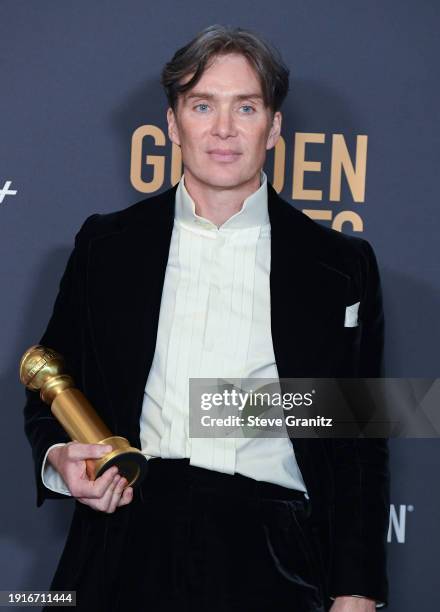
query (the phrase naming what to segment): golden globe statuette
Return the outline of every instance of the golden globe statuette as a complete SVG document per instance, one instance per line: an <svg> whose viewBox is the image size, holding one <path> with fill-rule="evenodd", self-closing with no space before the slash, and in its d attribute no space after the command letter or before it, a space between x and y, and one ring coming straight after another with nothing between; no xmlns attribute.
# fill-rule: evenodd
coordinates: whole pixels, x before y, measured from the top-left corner
<svg viewBox="0 0 440 612"><path fill-rule="evenodd" d="M99 459L91 459L86 461L88 477L93 480L99 477L108 469L114 465L118 466L119 474L127 479L127 486L139 485L146 473L147 467L147 460L140 450L131 446L126 438L119 436L113 436L84 395L79 389L75 388L73 379L64 370L64 361L62 355L51 349L40 345L36 345L29 348L22 357L20 364L20 380L29 389L35 391L40 390L40 398L49 405L53 414L71 438L81 443L111 445L113 450Z"/></svg>

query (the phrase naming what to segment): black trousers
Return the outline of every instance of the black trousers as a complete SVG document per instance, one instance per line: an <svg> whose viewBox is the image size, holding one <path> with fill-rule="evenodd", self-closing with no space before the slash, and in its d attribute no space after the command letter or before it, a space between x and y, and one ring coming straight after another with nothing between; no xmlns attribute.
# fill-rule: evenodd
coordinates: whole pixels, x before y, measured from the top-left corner
<svg viewBox="0 0 440 612"><path fill-rule="evenodd" d="M324 592L322 571L308 531L309 505L303 493L272 484L260 482L240 475L233 476L193 466L185 459L150 459L148 473L140 492L141 503L133 506L128 536L125 540L125 549L119 561L118 582L114 605L119 611L178 612L260 612L277 609L292 612L325 612L327 599Z"/></svg>

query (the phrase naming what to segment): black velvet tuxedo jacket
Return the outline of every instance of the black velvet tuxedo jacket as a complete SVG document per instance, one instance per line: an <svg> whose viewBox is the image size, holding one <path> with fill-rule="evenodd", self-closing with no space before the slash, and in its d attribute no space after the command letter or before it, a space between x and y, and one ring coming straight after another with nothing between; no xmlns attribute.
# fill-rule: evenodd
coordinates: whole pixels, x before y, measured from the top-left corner
<svg viewBox="0 0 440 612"><path fill-rule="evenodd" d="M174 219L175 187L116 213L89 216L79 232L61 283L50 322L40 342L62 353L78 387L84 392L114 434L127 437L133 445L140 447L139 425L144 389L154 354L162 290ZM322 227L279 197L268 184L268 203L271 226L271 332L279 377L380 377L383 339L383 317L380 282L375 256L368 242ZM386 545L389 511L388 441L381 439L297 439L291 440L309 493L311 506L311 530L318 546L330 596L358 594L387 601ZM77 589L86 578L105 590L116 577L116 564L132 504L139 503L136 492L132 503L111 514L100 513L76 501L72 524L52 588ZM40 474L45 451L54 443L68 441L67 435L35 392L26 391L25 428L34 455L38 507L47 498L64 498L43 486ZM345 307L360 301L358 327L344 327Z"/></svg>

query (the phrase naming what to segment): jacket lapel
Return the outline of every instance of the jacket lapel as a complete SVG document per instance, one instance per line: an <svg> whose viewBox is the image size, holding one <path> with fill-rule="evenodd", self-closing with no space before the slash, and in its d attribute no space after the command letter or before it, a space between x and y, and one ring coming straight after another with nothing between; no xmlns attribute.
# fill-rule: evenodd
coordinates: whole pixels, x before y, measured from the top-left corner
<svg viewBox="0 0 440 612"><path fill-rule="evenodd" d="M323 252L321 231L314 222L279 197L272 186L268 185L268 203L271 228L271 270L270 275L272 340L279 378L308 378L331 377L334 359L333 348L339 345L338 335L343 329L343 317L350 279L336 267L328 264L328 252ZM320 477L331 478L322 439L297 437L290 439L301 472L309 492L314 496L310 483L316 482L321 483ZM313 463L308 458L311 452L320 468L320 474L311 473Z"/></svg>
<svg viewBox="0 0 440 612"><path fill-rule="evenodd" d="M271 302L271 327L273 344L279 377L310 377L321 376L325 361L324 349L329 346L329 337L337 330L342 329L344 308L348 286L349 277L328 264L317 234L317 224L280 198L271 185L268 185L268 203L271 228L271 267L270 280Z"/></svg>

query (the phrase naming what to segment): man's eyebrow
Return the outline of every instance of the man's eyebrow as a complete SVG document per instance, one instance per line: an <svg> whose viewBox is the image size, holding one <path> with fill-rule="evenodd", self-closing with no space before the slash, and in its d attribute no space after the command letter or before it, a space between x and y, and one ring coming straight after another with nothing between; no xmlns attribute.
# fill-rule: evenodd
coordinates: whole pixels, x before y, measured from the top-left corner
<svg viewBox="0 0 440 612"><path fill-rule="evenodd" d="M208 99L212 99L216 97L214 93L199 91L193 91L193 92L186 94L185 97L188 100L197 98ZM239 100L252 99L256 99L263 100L263 95L258 92L248 92L250 93L238 94L231 97L234 99Z"/></svg>

